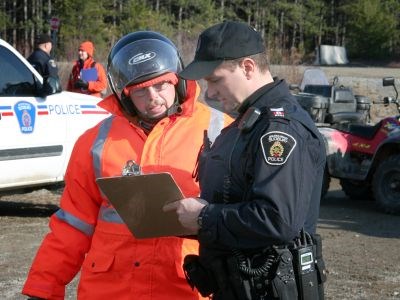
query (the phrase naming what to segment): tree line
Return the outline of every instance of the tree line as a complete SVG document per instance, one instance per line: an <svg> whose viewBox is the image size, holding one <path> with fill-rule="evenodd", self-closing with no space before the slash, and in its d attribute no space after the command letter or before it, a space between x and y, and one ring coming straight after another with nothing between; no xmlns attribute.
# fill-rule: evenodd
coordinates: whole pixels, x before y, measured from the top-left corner
<svg viewBox="0 0 400 300"><path fill-rule="evenodd" d="M58 60L76 59L78 43L87 39L93 41L96 47L96 56L104 60L113 44L123 35L136 30L153 30L163 33L172 39L185 56L192 57L198 34L210 25L226 20L237 20L246 22L262 33L267 45L271 63L299 63L311 58L316 47L320 45L333 45L346 47L349 58L367 59L400 58L400 1L396 0L199 0L193 1L183 0L27 0L3 0L0 4L0 37L16 47L23 55L28 56L34 45L34 38L39 32L52 34L56 41L54 54ZM60 23L57 31L51 29L50 22L51 17L59 18Z"/></svg>

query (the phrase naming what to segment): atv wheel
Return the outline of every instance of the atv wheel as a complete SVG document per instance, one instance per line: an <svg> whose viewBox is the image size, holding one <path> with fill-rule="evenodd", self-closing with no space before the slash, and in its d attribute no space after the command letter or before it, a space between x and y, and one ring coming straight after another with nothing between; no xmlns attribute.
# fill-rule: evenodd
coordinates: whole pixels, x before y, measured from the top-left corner
<svg viewBox="0 0 400 300"><path fill-rule="evenodd" d="M323 199L326 195L328 191L330 184L331 178L327 170L327 166L324 171L323 181L322 184L321 195L321 199Z"/></svg>
<svg viewBox="0 0 400 300"><path fill-rule="evenodd" d="M340 184L345 194L352 199L361 200L372 200L373 195L371 189L371 185L369 182L365 181L356 180L344 179L340 179Z"/></svg>
<svg viewBox="0 0 400 300"><path fill-rule="evenodd" d="M382 162L378 167L374 175L373 182L373 189L375 198L379 207L384 211L388 213L395 214L400 214L400 155L392 155Z"/></svg>

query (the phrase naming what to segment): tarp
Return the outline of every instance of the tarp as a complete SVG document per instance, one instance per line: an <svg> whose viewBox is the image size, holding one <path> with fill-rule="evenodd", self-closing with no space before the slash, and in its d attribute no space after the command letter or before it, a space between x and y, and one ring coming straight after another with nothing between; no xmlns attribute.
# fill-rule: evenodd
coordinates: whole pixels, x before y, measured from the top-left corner
<svg viewBox="0 0 400 300"><path fill-rule="evenodd" d="M347 56L346 47L327 45L320 45L320 46L316 48L316 59L314 63L314 64L319 65L333 65L348 64L349 62Z"/></svg>

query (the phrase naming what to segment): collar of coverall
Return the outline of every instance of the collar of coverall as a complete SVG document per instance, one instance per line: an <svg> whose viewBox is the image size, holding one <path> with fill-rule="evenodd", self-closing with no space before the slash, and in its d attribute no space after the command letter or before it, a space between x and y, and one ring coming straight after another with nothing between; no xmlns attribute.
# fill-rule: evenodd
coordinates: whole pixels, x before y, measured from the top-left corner
<svg viewBox="0 0 400 300"><path fill-rule="evenodd" d="M129 96L131 91L151 86L158 83L162 82L167 81L174 85L178 84L178 78L176 73L169 72L162 75L143 82L137 84L133 84L128 86L123 89L124 95Z"/></svg>

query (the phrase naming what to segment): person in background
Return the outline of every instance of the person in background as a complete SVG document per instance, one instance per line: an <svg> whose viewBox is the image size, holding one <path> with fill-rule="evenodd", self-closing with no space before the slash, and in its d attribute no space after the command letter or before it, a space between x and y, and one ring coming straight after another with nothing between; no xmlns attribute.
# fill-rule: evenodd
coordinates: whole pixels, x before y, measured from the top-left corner
<svg viewBox="0 0 400 300"><path fill-rule="evenodd" d="M228 21L210 27L200 35L194 60L179 74L188 80L206 79L209 97L220 101L226 111L235 110L240 114L233 123L223 130L211 146L206 142L199 157L199 178L201 193L200 198L188 198L164 206L165 211L176 211L181 224L198 237L200 244L200 256L187 256L185 267L190 283L198 288L204 297L212 294L212 299L220 300L301 299L323 299L323 262L319 252L313 253L309 249L320 244L316 232L323 176L326 159L324 141L308 113L302 109L289 90L286 82L273 77L270 72L264 41L259 33L246 23ZM296 279L302 276L296 267L301 249L308 258L309 277L296 286ZM310 265L317 261L316 267Z"/></svg>
<svg viewBox="0 0 400 300"><path fill-rule="evenodd" d="M79 59L75 62L70 75L67 87L68 92L69 91L93 95L97 97L101 97L103 92L107 89L107 80L106 73L103 66L99 63L94 60L94 44L90 41L85 41L81 43L78 49L78 53Z"/></svg>
<svg viewBox="0 0 400 300"><path fill-rule="evenodd" d="M41 34L35 37L35 49L32 53L27 59L30 64L41 74L44 79L48 78L49 76L53 77L58 78L58 69L54 59L51 56L52 44L52 40L50 36L46 34Z"/></svg>
<svg viewBox="0 0 400 300"><path fill-rule="evenodd" d="M192 175L206 129L213 140L231 120L228 116L196 100L200 92L197 81L180 79L177 75L183 67L179 52L171 41L161 34L150 31L139 31L124 36L113 47L108 57L107 74L113 94L100 101L99 105L111 112L112 116L87 131L79 138L74 147L65 176L65 188L61 198L60 209L50 219L50 231L39 248L22 291L25 295L45 299L64 299L66 285L81 271L77 295L78 299L138 299L142 300L199 299L199 294L188 286L181 266L185 255L198 252L197 240L171 236L159 238L137 239L132 234L97 185L95 178L126 175L167 172L171 173L185 196L194 197L199 195L199 187Z"/></svg>

